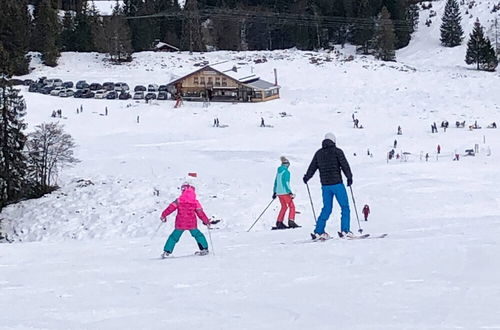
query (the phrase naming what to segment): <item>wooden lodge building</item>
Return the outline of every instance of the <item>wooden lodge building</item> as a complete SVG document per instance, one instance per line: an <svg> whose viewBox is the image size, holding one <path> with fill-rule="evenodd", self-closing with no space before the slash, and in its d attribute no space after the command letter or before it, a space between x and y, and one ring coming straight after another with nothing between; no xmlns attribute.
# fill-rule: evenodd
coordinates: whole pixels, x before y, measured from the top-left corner
<svg viewBox="0 0 500 330"><path fill-rule="evenodd" d="M271 100L279 98L279 87L276 80L274 84L261 79L256 75L227 62L223 62L205 66L187 75L170 82L167 86L168 91L173 95L180 95L184 100L193 101L202 101L207 100L225 102L259 102Z"/></svg>

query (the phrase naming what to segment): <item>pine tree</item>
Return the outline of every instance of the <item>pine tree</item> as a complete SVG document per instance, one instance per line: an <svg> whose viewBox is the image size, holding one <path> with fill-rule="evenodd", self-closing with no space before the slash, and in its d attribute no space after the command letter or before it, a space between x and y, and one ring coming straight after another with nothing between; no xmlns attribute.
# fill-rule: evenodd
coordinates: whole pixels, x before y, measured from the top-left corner
<svg viewBox="0 0 500 330"><path fill-rule="evenodd" d="M200 17L198 8L196 0L187 0L184 9L185 14L183 19L182 28L181 49L185 50L189 50L190 52L197 51L204 51L205 47L203 43L201 31Z"/></svg>
<svg viewBox="0 0 500 330"><path fill-rule="evenodd" d="M33 41L32 45L34 49L40 51L42 55L42 60L44 64L53 67L57 65L57 60L60 56L59 50L57 46L57 41L59 33L59 24L57 14L53 8L50 0L41 0L34 12L34 22Z"/></svg>
<svg viewBox="0 0 500 330"><path fill-rule="evenodd" d="M361 0L358 9L357 17L363 19L365 23L360 23L355 25L354 36L354 42L358 45L360 45L360 49L362 54L369 54L370 50L370 41L373 37L374 31L374 25L372 22L371 10L369 0Z"/></svg>
<svg viewBox="0 0 500 330"><path fill-rule="evenodd" d="M76 13L75 20L75 25L74 32L73 36L74 50L78 52L89 52L94 50L93 45L91 26L91 21L89 15L89 10L88 6L87 1L84 1L82 5L82 9Z"/></svg>
<svg viewBox="0 0 500 330"><path fill-rule="evenodd" d="M0 0L0 43L2 43L4 51L8 54L9 60L8 66L10 74L19 75L28 74L30 58L27 54L29 47L29 37L30 17L28 11L27 0Z"/></svg>
<svg viewBox="0 0 500 330"><path fill-rule="evenodd" d="M440 39L443 46L448 47L454 47L460 45L462 42L464 33L461 24L461 16L459 6L457 0L447 0L444 15L443 13L441 28L440 26L441 35Z"/></svg>
<svg viewBox="0 0 500 330"><path fill-rule="evenodd" d="M75 47L73 39L75 31L75 24L73 15L70 11L66 11L65 15L64 15L62 23L62 27L59 42L59 47L64 51L74 51Z"/></svg>
<svg viewBox="0 0 500 330"><path fill-rule="evenodd" d="M6 205L10 202L18 200L26 194L27 186L26 172L27 170L27 162L23 152L26 139L24 132L26 125L23 121L26 108L23 98L18 94L19 90L14 90L4 77L0 82L0 208Z"/></svg>
<svg viewBox="0 0 500 330"><path fill-rule="evenodd" d="M381 13L378 15L375 26L375 34L373 42L374 48L374 54L376 58L385 61L396 61L395 50L395 38L394 28L389 12L386 7L383 7Z"/></svg>
<svg viewBox="0 0 500 330"><path fill-rule="evenodd" d="M478 70L494 71L498 63L494 50L488 38L485 38L483 28L480 23L478 18L474 24L473 30L470 35L470 38L467 44L467 48L465 62L470 65L471 64L476 64Z"/></svg>
<svg viewBox="0 0 500 330"><path fill-rule="evenodd" d="M125 17L118 1L117 2L113 10L112 16L105 23L107 51L109 54L112 60L118 62L131 60L132 49L131 42L131 36L129 27L125 19Z"/></svg>

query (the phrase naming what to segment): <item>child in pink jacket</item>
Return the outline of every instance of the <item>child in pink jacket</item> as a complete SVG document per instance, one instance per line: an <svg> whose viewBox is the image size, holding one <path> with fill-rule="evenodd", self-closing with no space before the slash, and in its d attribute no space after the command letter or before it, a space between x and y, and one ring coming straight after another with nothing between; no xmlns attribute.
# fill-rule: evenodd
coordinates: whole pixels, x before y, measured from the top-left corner
<svg viewBox="0 0 500 330"><path fill-rule="evenodd" d="M164 210L161 215L161 221L166 222L167 220L167 216L177 210L177 213L175 221L175 229L167 239L162 256L164 258L171 254L176 244L185 230L189 230L191 234L195 239L200 250L197 254L204 255L208 254L208 244L204 235L197 227L197 217L200 218L205 225L210 226L210 222L203 210L201 205L197 199L196 200L195 188L187 183L184 183L181 188L182 192L181 195Z"/></svg>

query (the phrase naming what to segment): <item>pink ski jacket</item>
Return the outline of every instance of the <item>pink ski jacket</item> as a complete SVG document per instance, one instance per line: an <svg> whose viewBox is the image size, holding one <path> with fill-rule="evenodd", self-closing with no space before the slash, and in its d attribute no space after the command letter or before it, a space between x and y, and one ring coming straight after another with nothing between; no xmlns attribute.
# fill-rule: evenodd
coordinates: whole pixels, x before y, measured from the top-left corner
<svg viewBox="0 0 500 330"><path fill-rule="evenodd" d="M183 190L180 197L169 205L162 213L162 217L166 217L172 213L177 209L177 213L175 223L175 229L184 230L188 230L197 229L197 216L202 220L204 224L209 224L209 220L203 210L201 205L197 199L196 201L196 196L194 187L189 186Z"/></svg>

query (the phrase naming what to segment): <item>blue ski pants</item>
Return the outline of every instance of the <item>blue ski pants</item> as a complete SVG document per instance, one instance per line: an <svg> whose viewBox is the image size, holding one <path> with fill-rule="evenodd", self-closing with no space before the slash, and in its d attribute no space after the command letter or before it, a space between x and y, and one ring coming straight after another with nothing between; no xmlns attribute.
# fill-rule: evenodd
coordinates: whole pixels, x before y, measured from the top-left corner
<svg viewBox="0 0 500 330"><path fill-rule="evenodd" d="M330 185L326 185L322 186L323 207L321 213L318 218L316 224L315 233L322 234L325 232L326 221L328 220L332 212L333 202L333 198L335 197L341 208L341 231L348 232L350 231L350 212L348 196L344 184L340 183L341 184Z"/></svg>

